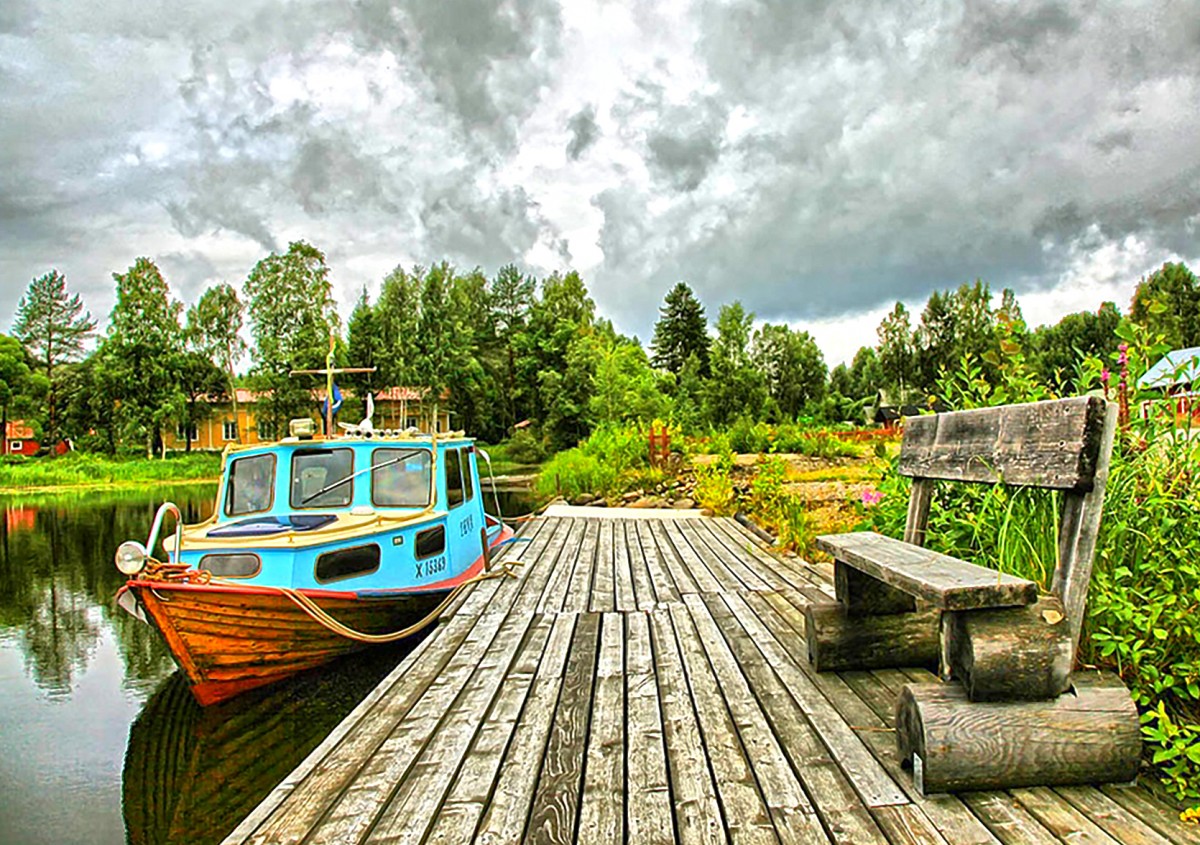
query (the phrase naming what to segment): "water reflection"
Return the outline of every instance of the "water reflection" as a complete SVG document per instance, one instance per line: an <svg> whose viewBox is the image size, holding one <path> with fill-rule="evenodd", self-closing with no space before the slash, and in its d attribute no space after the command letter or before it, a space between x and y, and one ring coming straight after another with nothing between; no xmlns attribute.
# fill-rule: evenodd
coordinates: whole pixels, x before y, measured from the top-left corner
<svg viewBox="0 0 1200 845"><path fill-rule="evenodd" d="M128 841L134 845L219 842L372 690L420 639L347 657L328 666L205 709L197 706L181 673L173 674L150 698L130 730L123 772L123 805Z"/></svg>

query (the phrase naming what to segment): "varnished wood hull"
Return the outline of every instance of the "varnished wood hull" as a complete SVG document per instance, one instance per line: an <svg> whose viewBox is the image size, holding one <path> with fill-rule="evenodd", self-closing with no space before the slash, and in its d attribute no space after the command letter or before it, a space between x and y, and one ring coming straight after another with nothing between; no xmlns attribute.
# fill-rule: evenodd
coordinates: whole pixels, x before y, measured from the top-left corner
<svg viewBox="0 0 1200 845"><path fill-rule="evenodd" d="M320 665L345 654L367 648L365 644L330 631L284 595L269 588L131 581L127 586L140 603L149 622L159 631L191 685L192 693L200 704L206 706ZM355 594L326 591L302 591L332 617L353 630L375 635L396 631L423 619L440 604L454 585L442 589L400 593L384 597L359 598ZM475 574L472 570L456 582Z"/></svg>

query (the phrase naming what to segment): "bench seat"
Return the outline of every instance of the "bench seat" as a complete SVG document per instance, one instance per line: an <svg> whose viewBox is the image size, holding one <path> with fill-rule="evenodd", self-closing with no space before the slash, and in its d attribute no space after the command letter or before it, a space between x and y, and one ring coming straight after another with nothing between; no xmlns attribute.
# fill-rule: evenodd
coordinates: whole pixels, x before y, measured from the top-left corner
<svg viewBox="0 0 1200 845"><path fill-rule="evenodd" d="M816 547L832 556L836 562L854 569L904 593L946 611L957 611L1030 605L1038 599L1038 587L1034 582L1006 574L872 532L857 532L844 534L817 536Z"/></svg>

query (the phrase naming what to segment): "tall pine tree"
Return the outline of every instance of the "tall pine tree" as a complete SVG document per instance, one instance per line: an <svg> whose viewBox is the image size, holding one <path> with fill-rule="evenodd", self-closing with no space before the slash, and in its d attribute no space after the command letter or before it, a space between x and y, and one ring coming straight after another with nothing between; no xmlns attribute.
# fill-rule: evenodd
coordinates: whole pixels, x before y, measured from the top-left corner
<svg viewBox="0 0 1200 845"><path fill-rule="evenodd" d="M695 355L700 363L702 373L707 374L709 366L709 342L706 320L703 307L689 286L680 281L665 297L664 304L660 311L661 315L655 326L652 346L654 353L652 360L653 365L679 374L690 355Z"/></svg>

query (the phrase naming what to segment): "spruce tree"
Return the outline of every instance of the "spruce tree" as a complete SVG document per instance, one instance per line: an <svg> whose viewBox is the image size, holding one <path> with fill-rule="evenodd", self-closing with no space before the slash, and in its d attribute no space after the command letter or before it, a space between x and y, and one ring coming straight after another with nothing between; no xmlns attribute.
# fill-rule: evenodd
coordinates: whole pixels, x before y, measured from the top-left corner
<svg viewBox="0 0 1200 845"><path fill-rule="evenodd" d="M47 434L50 442L54 443L59 435L56 404L57 368L63 363L81 358L85 341L95 331L96 323L85 310L78 294L67 294L65 277L55 269L33 280L19 304L13 327L13 334L29 352L45 374L50 386L47 395L48 426Z"/></svg>
<svg viewBox="0 0 1200 845"><path fill-rule="evenodd" d="M660 310L661 316L655 326L652 346L654 353L652 360L653 365L678 374L682 369L689 356L694 354L700 362L702 374L707 374L709 366L709 342L704 308L686 283L680 282L665 296L664 305Z"/></svg>

